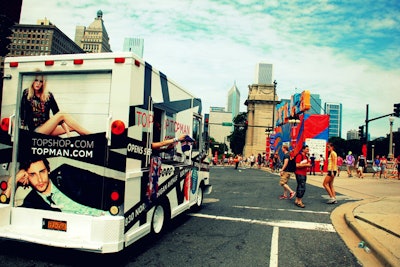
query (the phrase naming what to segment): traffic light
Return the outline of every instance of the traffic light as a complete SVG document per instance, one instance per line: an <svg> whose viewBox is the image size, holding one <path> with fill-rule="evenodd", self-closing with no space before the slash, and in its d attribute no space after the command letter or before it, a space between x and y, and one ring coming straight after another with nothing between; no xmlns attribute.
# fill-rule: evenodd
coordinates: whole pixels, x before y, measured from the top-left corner
<svg viewBox="0 0 400 267"><path fill-rule="evenodd" d="M207 132L208 134L209 126L209 114L205 114L204 125L204 132Z"/></svg>
<svg viewBox="0 0 400 267"><path fill-rule="evenodd" d="M359 139L362 140L364 136L364 126L359 126L358 135L359 135Z"/></svg>
<svg viewBox="0 0 400 267"><path fill-rule="evenodd" d="M394 103L394 116L399 117L400 117L400 103L396 103L395 105Z"/></svg>

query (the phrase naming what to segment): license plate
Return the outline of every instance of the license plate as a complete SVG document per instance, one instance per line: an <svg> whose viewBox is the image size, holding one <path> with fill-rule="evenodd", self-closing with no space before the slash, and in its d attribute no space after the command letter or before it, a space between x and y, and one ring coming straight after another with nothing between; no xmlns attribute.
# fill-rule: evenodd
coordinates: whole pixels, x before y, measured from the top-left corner
<svg viewBox="0 0 400 267"><path fill-rule="evenodd" d="M42 229L44 229L60 231L66 232L67 230L67 222L65 221L61 221L49 219L43 218Z"/></svg>

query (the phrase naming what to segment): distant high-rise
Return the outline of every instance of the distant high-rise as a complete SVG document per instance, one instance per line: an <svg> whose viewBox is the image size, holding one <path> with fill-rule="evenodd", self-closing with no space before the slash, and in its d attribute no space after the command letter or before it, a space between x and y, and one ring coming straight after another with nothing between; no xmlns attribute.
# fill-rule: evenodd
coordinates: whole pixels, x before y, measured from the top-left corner
<svg viewBox="0 0 400 267"><path fill-rule="evenodd" d="M240 106L240 93L235 83L232 87L228 92L228 98L227 111L232 113L232 118L236 117L238 115Z"/></svg>
<svg viewBox="0 0 400 267"><path fill-rule="evenodd" d="M124 41L123 47L123 51L128 52L132 52L139 56L139 57L143 58L144 44L144 39L140 38L125 38Z"/></svg>
<svg viewBox="0 0 400 267"><path fill-rule="evenodd" d="M348 131L347 132L347 136L346 140L348 140L359 139L359 135L357 130L353 129Z"/></svg>
<svg viewBox="0 0 400 267"><path fill-rule="evenodd" d="M107 32L102 18L104 13L100 10L97 12L97 16L91 24L87 28L84 26L76 26L75 35L75 43L79 45L85 52L90 53L112 52L110 46L109 41L109 37Z"/></svg>
<svg viewBox="0 0 400 267"><path fill-rule="evenodd" d="M224 107L219 107L211 106L210 108L210 112L226 112Z"/></svg>
<svg viewBox="0 0 400 267"><path fill-rule="evenodd" d="M256 66L255 80L255 84L272 84L273 80L273 65L268 63L258 63Z"/></svg>
<svg viewBox="0 0 400 267"><path fill-rule="evenodd" d="M304 113L308 114L321 114L322 103L319 94L311 94L310 96L310 100L311 108Z"/></svg>
<svg viewBox="0 0 400 267"><path fill-rule="evenodd" d="M36 25L34 24L15 24L12 28L11 44L9 46L9 51L8 56L30 56L45 55L66 54L83 53L84 51L58 28L45 18L44 20L38 20Z"/></svg>
<svg viewBox="0 0 400 267"><path fill-rule="evenodd" d="M341 137L342 123L342 104L340 103L325 103L325 108L326 114L330 115L329 128L329 132L328 136L331 137Z"/></svg>

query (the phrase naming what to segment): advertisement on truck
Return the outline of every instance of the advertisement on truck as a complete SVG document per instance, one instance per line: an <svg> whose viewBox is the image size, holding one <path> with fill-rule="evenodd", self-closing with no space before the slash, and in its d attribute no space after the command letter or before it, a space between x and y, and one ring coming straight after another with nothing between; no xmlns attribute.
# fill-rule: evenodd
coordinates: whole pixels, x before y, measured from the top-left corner
<svg viewBox="0 0 400 267"><path fill-rule="evenodd" d="M2 167L0 173L0 238L5 238L102 253L117 252L150 233L160 234L168 220L192 208L201 208L204 193L211 193L208 162L204 161L205 155L202 137L201 101L169 79L146 62L130 53L107 53L103 54L83 54L6 58L1 115L0 150Z"/></svg>

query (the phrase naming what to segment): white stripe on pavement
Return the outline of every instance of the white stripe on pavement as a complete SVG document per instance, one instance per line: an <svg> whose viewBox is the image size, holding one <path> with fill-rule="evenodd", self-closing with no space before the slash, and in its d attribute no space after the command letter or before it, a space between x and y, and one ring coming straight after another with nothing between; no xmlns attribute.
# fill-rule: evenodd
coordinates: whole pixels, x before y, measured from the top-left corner
<svg viewBox="0 0 400 267"><path fill-rule="evenodd" d="M285 209L267 208L260 207L242 206L232 206L235 208L253 209L256 210L270 210L285 211L296 212L303 213L307 213L324 214L330 214L330 212L322 211L312 211L308 210L292 209Z"/></svg>
<svg viewBox="0 0 400 267"><path fill-rule="evenodd" d="M273 231L271 241L270 261L269 267L277 267L278 265L278 257L279 251L278 247L279 233L279 227L273 227Z"/></svg>
<svg viewBox="0 0 400 267"><path fill-rule="evenodd" d="M254 224L273 226L289 228L303 229L308 230L313 230L329 232L336 232L332 224L318 223L311 222L295 221L280 220L274 221L248 219L244 218L237 218L233 217L221 216L202 214L196 213L191 213L190 216L210 219L219 220L231 221L240 222L244 222Z"/></svg>

